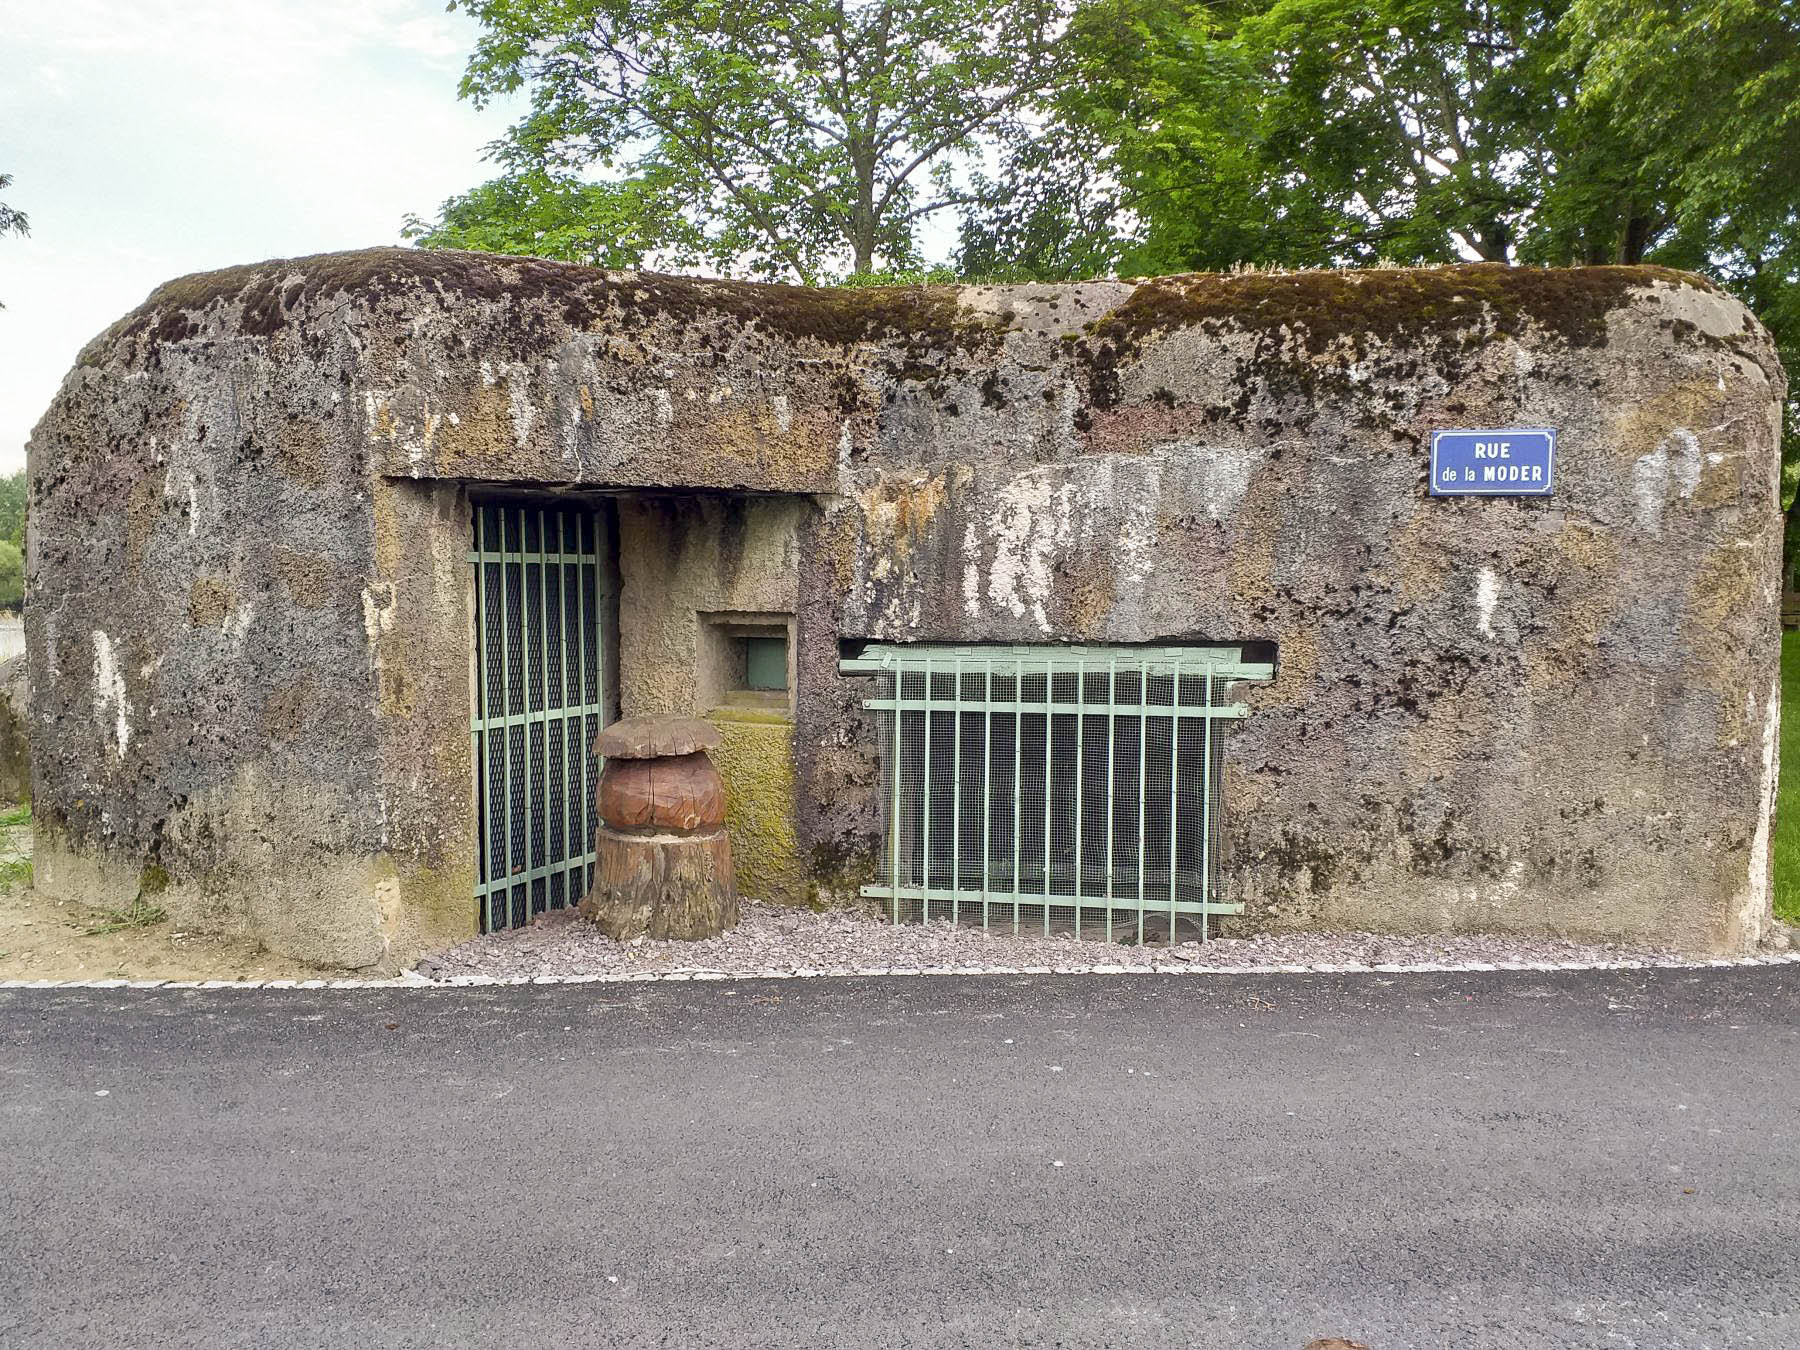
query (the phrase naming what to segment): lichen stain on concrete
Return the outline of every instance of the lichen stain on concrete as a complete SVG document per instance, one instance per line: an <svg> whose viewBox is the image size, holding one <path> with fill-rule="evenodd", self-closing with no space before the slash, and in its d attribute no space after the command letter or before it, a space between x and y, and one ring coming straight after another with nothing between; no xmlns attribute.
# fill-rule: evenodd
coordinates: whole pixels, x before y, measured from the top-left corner
<svg viewBox="0 0 1800 1350"><path fill-rule="evenodd" d="M1208 516L1215 521L1227 519L1237 513L1248 491L1251 478L1267 457L1267 450L1262 447L1197 444L1173 446L1163 453L1170 457L1173 467L1194 475L1199 485L1199 494Z"/></svg>
<svg viewBox="0 0 1800 1350"><path fill-rule="evenodd" d="M226 583L211 577L198 577L191 584L188 606L189 622L196 627L222 627L235 606L235 598L232 588Z"/></svg>
<svg viewBox="0 0 1800 1350"><path fill-rule="evenodd" d="M1699 643L1715 639L1732 621L1767 608L1757 604L1761 590L1761 562L1749 546L1727 546L1712 551L1699 560L1689 598L1687 626L1691 641Z"/></svg>
<svg viewBox="0 0 1800 1350"><path fill-rule="evenodd" d="M1760 936L1769 913L1772 870L1771 840L1778 776L1777 750L1780 718L1780 681L1771 682L1763 707L1759 773L1759 807L1749 855L1748 874L1736 923L1731 926L1736 932Z"/></svg>
<svg viewBox="0 0 1800 1350"><path fill-rule="evenodd" d="M290 602L300 609L319 610L331 607L335 599L334 593L339 573L337 565L331 558L278 545L271 551L276 575L287 591Z"/></svg>
<svg viewBox="0 0 1800 1350"><path fill-rule="evenodd" d="M282 473L302 487L316 489L324 485L328 471L324 428L318 419L311 417L297 417L283 422L276 439L277 463ZM190 494L193 489L190 476Z"/></svg>
<svg viewBox="0 0 1800 1350"><path fill-rule="evenodd" d="M92 635L94 651L93 678L95 716L104 729L109 713L112 721L110 732L116 756L122 760L127 750L131 735L130 710L125 683L111 637L103 631L95 630Z"/></svg>
<svg viewBox="0 0 1800 1350"><path fill-rule="evenodd" d="M1493 618L1500 594L1500 579L1491 567L1482 567L1478 575L1475 593L1476 625L1478 633L1490 638L1494 638Z"/></svg>
<svg viewBox="0 0 1800 1350"><path fill-rule="evenodd" d="M365 433L370 440L380 439L395 442L398 436L398 424L389 406L389 394L381 391L370 391L364 394L365 422Z"/></svg>
<svg viewBox="0 0 1800 1350"><path fill-rule="evenodd" d="M723 738L720 748L709 753L726 785L726 811L738 888L745 897L772 903L797 904L806 900L809 880L799 846L796 824L793 724L785 719L760 716L747 710L716 708L708 716Z"/></svg>
<svg viewBox="0 0 1800 1350"><path fill-rule="evenodd" d="M520 365L507 368L505 374L509 414L515 446L523 448L530 444L538 410L534 400L529 367Z"/></svg>
<svg viewBox="0 0 1800 1350"><path fill-rule="evenodd" d="M302 734L309 714L315 706L315 679L308 673L296 681L277 686L270 691L263 716L263 727L275 741L293 741Z"/></svg>
<svg viewBox="0 0 1800 1350"><path fill-rule="evenodd" d="M1056 553L1070 535L1072 486L1058 481L1058 475L1046 472L1022 475L997 487L983 533L992 540L992 553L982 590L986 602L1022 619L1028 616L1040 632L1049 633L1051 628L1046 605L1052 594L1053 564ZM965 543L965 554L979 553L979 539Z"/></svg>
<svg viewBox="0 0 1800 1350"><path fill-rule="evenodd" d="M1663 512L1671 499L1671 491L1681 500L1692 498L1701 480L1701 457L1698 439L1690 429L1676 428L1657 444L1654 449L1633 462L1632 480L1635 515L1639 528L1654 536L1661 536Z"/></svg>
<svg viewBox="0 0 1800 1350"><path fill-rule="evenodd" d="M1637 459L1652 453L1674 430L1710 427L1719 420L1718 415L1731 399L1729 394L1719 388L1716 380L1687 378L1669 381L1661 387L1645 390L1639 398L1621 399L1609 408L1611 427L1602 444L1613 454L1635 466Z"/></svg>
<svg viewBox="0 0 1800 1350"><path fill-rule="evenodd" d="M133 481L126 503L125 538L126 566L128 572L135 576L142 573L147 548L160 519L162 498L153 479L147 474Z"/></svg>

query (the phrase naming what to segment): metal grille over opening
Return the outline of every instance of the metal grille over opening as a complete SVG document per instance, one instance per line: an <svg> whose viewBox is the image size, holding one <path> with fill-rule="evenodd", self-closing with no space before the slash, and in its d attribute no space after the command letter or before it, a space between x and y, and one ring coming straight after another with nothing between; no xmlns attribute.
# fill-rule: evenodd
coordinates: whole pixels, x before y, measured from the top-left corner
<svg viewBox="0 0 1800 1350"><path fill-rule="evenodd" d="M537 914L578 904L592 881L598 768L589 752L604 720L605 693L600 559L604 519L584 509L489 502L475 506L473 548L476 630L472 738L481 842L476 897L483 932L521 926Z"/></svg>
<svg viewBox="0 0 1800 1350"><path fill-rule="evenodd" d="M1104 938L1209 937L1210 916L1242 911L1214 898L1220 820L1221 742L1224 724L1248 710L1225 700L1232 681L1272 679L1273 664L1245 661L1237 648L947 647L872 645L840 666L843 673L877 675L880 693L863 704L877 711L884 766L886 853L882 878L862 891L888 900L894 921L941 919Z"/></svg>

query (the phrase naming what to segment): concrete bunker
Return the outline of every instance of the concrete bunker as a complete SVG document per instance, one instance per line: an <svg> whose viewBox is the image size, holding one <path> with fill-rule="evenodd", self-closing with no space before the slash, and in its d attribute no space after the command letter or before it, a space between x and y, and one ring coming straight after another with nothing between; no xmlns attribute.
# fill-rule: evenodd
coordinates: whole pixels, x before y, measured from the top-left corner
<svg viewBox="0 0 1800 1350"><path fill-rule="evenodd" d="M495 920L496 880L512 921L568 899L579 877L590 718L700 715L718 727L739 883L747 898L834 905L894 891L894 774L929 744L967 747L1005 697L1015 736L1050 762L1040 785L1014 780L1021 883L1028 816L1070 822L1035 876L1087 904L1102 827L1084 786L1079 807L1055 804L1121 705L1117 675L1176 691L1164 734L1138 706L1139 784L1175 783L1199 756L1212 816L1155 866L1139 829L1136 885L1205 883L1223 926L1548 931L1724 953L1748 948L1767 924L1777 705L1778 417L1786 380L1767 337L1741 305L1695 277L1647 267L1544 271L1483 267L1190 277L1064 285L828 291L628 274L477 255L379 250L234 268L171 282L87 347L32 438L29 588L38 885L88 902L125 903L151 878L181 922L245 933L302 960L386 969ZM1540 497L1436 497L1428 479L1435 430L1555 427L1555 491ZM881 676L858 661L985 707L920 710L920 737L883 738ZM512 602L516 566L523 706L493 716L488 623ZM941 843L926 829L918 890L964 892L962 869L989 841ZM1242 708L1218 742L1187 728L1190 698ZM994 794L953 769L944 801L953 815ZM497 742L507 820L487 808ZM1042 664L1043 696L1026 703L1024 662ZM965 697L964 675L985 662L987 687Z"/></svg>

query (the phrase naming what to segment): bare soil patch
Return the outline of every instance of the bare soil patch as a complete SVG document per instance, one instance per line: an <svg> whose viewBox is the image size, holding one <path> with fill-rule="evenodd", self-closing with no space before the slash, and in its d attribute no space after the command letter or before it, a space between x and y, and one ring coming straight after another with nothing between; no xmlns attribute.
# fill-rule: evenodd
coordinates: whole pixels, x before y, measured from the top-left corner
<svg viewBox="0 0 1800 1350"><path fill-rule="evenodd" d="M55 901L35 891L30 882L31 824L13 811L0 816L8 824L0 825L0 979L86 980L103 978L257 980L318 977L325 972L277 955L241 939L185 932L160 915L152 899L121 913Z"/></svg>

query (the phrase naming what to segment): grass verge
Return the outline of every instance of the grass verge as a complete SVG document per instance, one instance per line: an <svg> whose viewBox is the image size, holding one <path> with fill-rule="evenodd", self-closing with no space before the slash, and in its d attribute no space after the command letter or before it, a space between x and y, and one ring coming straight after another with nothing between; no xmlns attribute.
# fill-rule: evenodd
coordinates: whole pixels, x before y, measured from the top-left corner
<svg viewBox="0 0 1800 1350"><path fill-rule="evenodd" d="M104 911L100 922L82 930L82 936L100 936L140 928L146 928L162 922L167 918L166 911L160 907L147 902L140 897L123 909Z"/></svg>
<svg viewBox="0 0 1800 1350"><path fill-rule="evenodd" d="M1780 738L1779 794L1774 841L1774 888L1773 905L1776 916L1790 924L1800 925L1800 631L1782 632L1782 712Z"/></svg>

